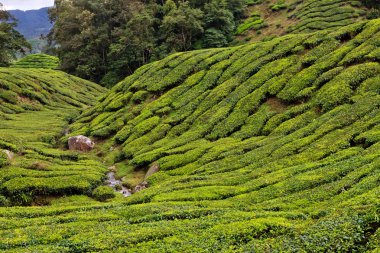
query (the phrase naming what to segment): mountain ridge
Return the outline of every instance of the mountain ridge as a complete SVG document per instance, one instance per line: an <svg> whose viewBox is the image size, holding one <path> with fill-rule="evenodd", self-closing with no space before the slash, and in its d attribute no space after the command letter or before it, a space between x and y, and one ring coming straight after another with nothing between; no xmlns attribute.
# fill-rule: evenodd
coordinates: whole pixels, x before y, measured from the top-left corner
<svg viewBox="0 0 380 253"><path fill-rule="evenodd" d="M36 10L30 10L26 11L16 10L10 10L9 13L15 17L18 21L16 28L20 33L24 35L26 39L34 39L38 38L42 35L47 35L47 34L53 26L50 21L48 15L48 7L47 7Z"/></svg>

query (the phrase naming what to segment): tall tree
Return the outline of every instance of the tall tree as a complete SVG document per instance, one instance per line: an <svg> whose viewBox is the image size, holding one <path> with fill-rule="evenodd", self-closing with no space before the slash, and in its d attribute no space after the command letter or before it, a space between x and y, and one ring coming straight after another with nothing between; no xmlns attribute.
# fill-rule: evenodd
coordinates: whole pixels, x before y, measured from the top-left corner
<svg viewBox="0 0 380 253"><path fill-rule="evenodd" d="M17 23L15 19L5 10L4 11L3 6L0 2L0 66L8 66L12 60L16 59L16 56L18 53L25 54L27 50L31 50L31 46L26 40L19 32L15 30Z"/></svg>
<svg viewBox="0 0 380 253"><path fill-rule="evenodd" d="M162 28L162 33L169 48L173 49L173 51L185 51L191 49L196 36L204 32L202 19L203 17L203 12L199 9L195 9L190 7L189 2L184 1L180 2L178 6L173 4L172 0L168 0L164 7L164 8L167 13L163 20L161 28Z"/></svg>
<svg viewBox="0 0 380 253"><path fill-rule="evenodd" d="M222 47L227 45L232 39L235 28L234 18L233 13L229 10L228 5L226 0L212 0L210 3L206 4L204 10L205 14L204 18L205 28L205 33L203 37L203 47Z"/></svg>
<svg viewBox="0 0 380 253"><path fill-rule="evenodd" d="M153 16L152 11L141 5L134 9L131 17L124 28L112 29L113 37L117 38L110 46L108 57L109 63L107 75L102 78L102 83L108 86L115 84L120 78L133 73L135 69L149 62L155 50L156 43L154 25L156 20Z"/></svg>
<svg viewBox="0 0 380 253"><path fill-rule="evenodd" d="M113 85L142 65L154 60L162 58L172 52L185 51L198 48L226 46L231 39L235 25L236 18L243 5L244 0L115 0L55 0L55 7L50 10L51 19L56 23L49 36L51 43L56 43L55 49L61 61L61 68L70 73L109 86Z"/></svg>
<svg viewBox="0 0 380 253"><path fill-rule="evenodd" d="M238 20L244 17L244 15L246 7L246 0L229 0L227 1L229 10L234 14L235 20Z"/></svg>
<svg viewBox="0 0 380 253"><path fill-rule="evenodd" d="M107 23L109 20L105 17L100 0L56 0L55 10L51 12L52 20L56 22L52 32L54 39L58 44L57 53L62 63L62 69L70 73L95 81L99 81L106 71L107 60L106 58L107 52L106 50L109 45L109 33L107 27Z"/></svg>
<svg viewBox="0 0 380 253"><path fill-rule="evenodd" d="M126 30L129 25L138 26L130 22L138 23L134 14L143 10L144 6L139 0L131 0L127 1L121 0L55 0L55 7L50 11L51 18L55 24L49 36L51 41L57 44L56 52L62 63L61 68L68 72L87 79L97 82L102 82L103 77L108 76L106 79L116 75L125 75L133 71L121 71L122 68L133 69L142 65L129 62L133 58L130 54L136 54L135 50L127 51L129 45L134 44L127 40L126 36L130 35ZM137 27L133 36L140 32ZM122 60L126 64L121 64Z"/></svg>

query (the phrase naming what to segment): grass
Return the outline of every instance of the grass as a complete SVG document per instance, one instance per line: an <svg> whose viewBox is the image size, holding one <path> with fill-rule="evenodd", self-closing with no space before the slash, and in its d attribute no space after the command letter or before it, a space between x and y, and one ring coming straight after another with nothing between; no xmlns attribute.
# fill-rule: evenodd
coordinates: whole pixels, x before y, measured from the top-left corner
<svg viewBox="0 0 380 253"><path fill-rule="evenodd" d="M0 249L4 252L275 252L375 252L379 247L379 197L380 140L379 136L380 108L379 80L380 76L379 54L380 20L371 20L328 31L292 34L270 40L232 48L212 49L175 54L141 68L117 85L86 109L69 125L70 135L85 134L97 140L98 149L89 154L74 153L58 148L68 138L59 134L68 122L58 117L87 106L70 103L58 108L55 100L34 99L40 104L40 111L2 112L1 117L5 119L4 128L10 128L10 134L0 144L17 152L15 161L1 168L1 190L0 203L9 205L18 200L30 200L28 193L57 197L46 207L0 207ZM161 170L148 178L148 188L125 199L103 187L93 190L101 184L108 165L115 165L116 173L127 184L136 184L152 164L158 164ZM42 122L33 126L33 132L46 134L28 135L27 123L38 119ZM18 101L11 98L5 103L20 107ZM43 78L57 75L61 72L46 72ZM71 88L73 98L84 93ZM43 129L44 123L58 122L48 129ZM106 91L93 90L93 98ZM23 131L27 139L21 139Z"/></svg>

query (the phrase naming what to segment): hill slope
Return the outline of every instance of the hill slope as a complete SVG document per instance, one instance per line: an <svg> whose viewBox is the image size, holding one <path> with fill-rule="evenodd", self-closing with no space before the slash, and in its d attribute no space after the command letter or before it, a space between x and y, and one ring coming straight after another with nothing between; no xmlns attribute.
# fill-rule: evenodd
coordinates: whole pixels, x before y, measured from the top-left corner
<svg viewBox="0 0 380 253"><path fill-rule="evenodd" d="M142 68L135 74L116 86L108 96L103 98L98 105L88 112L71 128L75 131L101 138L110 137L122 147L122 155L129 159L129 165L136 167L143 167L157 161L165 172L172 174L183 166L183 173L187 174L203 165L200 161L202 156L215 146L220 148L225 140L228 147L234 142L238 145L242 145L244 140L254 137L254 142L265 137L264 143L286 137L292 140L295 135L305 137L322 127L323 123L316 124L338 108L352 106L371 95L372 99L377 99L377 80L379 72L378 56L379 20L367 23L359 23L331 33L326 32L311 34L290 35L267 42L232 48L200 51L178 54ZM290 155L320 138L323 134L296 148L292 146L292 151L285 151ZM206 164L218 158L219 153L203 162ZM311 123L315 127L302 134L298 132L309 128ZM189 157L181 159L177 154L188 153Z"/></svg>
<svg viewBox="0 0 380 253"><path fill-rule="evenodd" d="M105 171L103 166L99 163L81 155L73 152L58 149L57 141L64 133L70 119L78 115L80 111L96 102L96 98L105 90L97 85L58 71L36 69L0 68L0 158L4 158L2 149L14 152L14 158L5 163L0 162L0 206L7 204L30 204L37 196L73 194L86 192L102 181Z"/></svg>
<svg viewBox="0 0 380 253"><path fill-rule="evenodd" d="M35 68L54 69L58 69L59 64L59 60L57 57L44 54L33 54L24 57L17 61L12 64L11 67L16 68Z"/></svg>
<svg viewBox="0 0 380 253"><path fill-rule="evenodd" d="M255 41L264 39L268 36L276 36L291 33L305 33L328 29L336 29L365 19L370 18L374 15L379 15L380 11L375 11L374 7L380 8L377 6L368 4L373 1L317 0L296 1L290 0L272 0L268 1L256 0L252 1L246 1L251 4L248 8L249 17L238 29L238 33L240 39L250 40Z"/></svg>
<svg viewBox="0 0 380 253"><path fill-rule="evenodd" d="M131 184L136 175L147 170L151 164L159 164L161 171L148 178L149 188L125 199L102 203L92 202L82 196L70 197L53 202L49 208L0 208L0 249L6 252L222 252L374 252L380 247L379 196L380 141L379 137L380 105L380 52L379 48L380 20L355 24L335 31L291 35L265 42L231 48L207 50L176 54L141 68L110 91L93 107L83 113L71 127L71 135L82 133L97 137L103 151L96 153L105 162L116 166L119 177L124 177L125 183Z"/></svg>

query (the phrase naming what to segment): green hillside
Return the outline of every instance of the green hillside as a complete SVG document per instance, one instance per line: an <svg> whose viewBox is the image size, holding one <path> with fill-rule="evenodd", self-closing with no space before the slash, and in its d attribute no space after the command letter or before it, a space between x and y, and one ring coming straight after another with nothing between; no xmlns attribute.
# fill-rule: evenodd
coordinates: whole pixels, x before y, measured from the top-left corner
<svg viewBox="0 0 380 253"><path fill-rule="evenodd" d="M376 1L318 0L308 0L304 1L294 0L271 0L267 1L259 0L247 0L248 5L248 9L247 13L249 17L238 27L237 32L238 38L247 40L256 41L272 36L278 36L290 33L302 33L313 32L328 29L335 29L349 25L362 20L375 17L380 15L380 11L375 9L368 3Z"/></svg>
<svg viewBox="0 0 380 253"><path fill-rule="evenodd" d="M30 54L32 55L28 55L21 59L11 65L11 67L16 68L36 68L53 69L57 69L59 65L59 59L56 57L44 54Z"/></svg>
<svg viewBox="0 0 380 253"><path fill-rule="evenodd" d="M53 199L48 207L22 207L0 208L0 249L4 252L376 252L380 246L379 197L380 137L380 19L352 24L333 31L292 34L268 41L236 47L179 53L141 68L116 86L97 103L82 114L70 127L70 136L81 134L92 136L98 144L98 149L87 155L81 154L77 159L65 151L45 147L46 142L26 145L26 157L19 157L14 165L2 168L9 176L2 176L2 191L13 197L15 192L25 194L28 187L47 183L47 187L36 188L52 194L81 193L85 195ZM105 203L94 201L85 189L98 184L105 167L115 165L118 175L129 188L143 180L144 174L152 164L159 165L161 171L148 178L149 188L125 198L118 197ZM41 159L48 166L18 168L29 157ZM68 191L62 184L76 185L79 169L84 188ZM22 175L17 183L7 183L3 180ZM60 176L68 171L73 174L70 179ZM59 183L49 177L64 178ZM68 137L60 136L64 142Z"/></svg>
<svg viewBox="0 0 380 253"><path fill-rule="evenodd" d="M98 96L106 90L95 84L58 71L38 69L32 69L0 68L0 75L0 196L0 206L7 205L29 205L40 196L60 195L87 192L102 181L104 174L104 169L103 165L77 153L58 149L58 139L63 135L70 119L79 114L81 110L95 103ZM14 158L8 162L2 150L7 150L14 153Z"/></svg>

